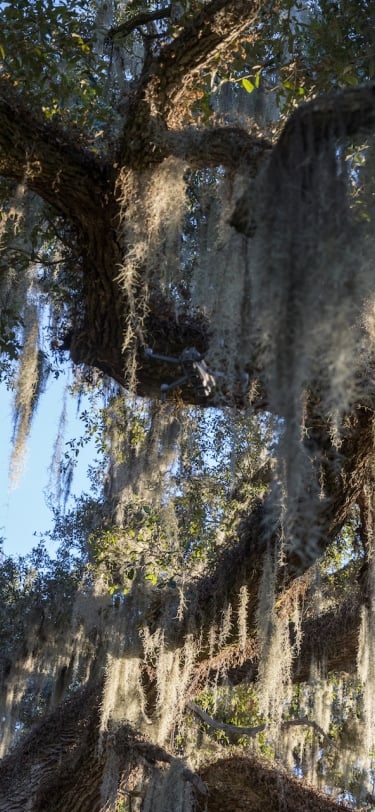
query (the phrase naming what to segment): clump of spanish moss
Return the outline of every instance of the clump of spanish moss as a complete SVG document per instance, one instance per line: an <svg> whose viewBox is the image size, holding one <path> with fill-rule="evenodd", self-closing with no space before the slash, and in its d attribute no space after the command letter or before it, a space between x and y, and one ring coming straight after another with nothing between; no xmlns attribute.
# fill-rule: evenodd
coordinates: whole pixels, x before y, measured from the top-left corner
<svg viewBox="0 0 375 812"><path fill-rule="evenodd" d="M27 439L29 435L30 425L38 403L38 398L45 382L46 367L44 354L39 347L39 313L36 305L30 303L27 307L24 316L23 345L15 387L14 410L14 433L10 468L11 474L11 480L14 484L20 475L25 457Z"/></svg>

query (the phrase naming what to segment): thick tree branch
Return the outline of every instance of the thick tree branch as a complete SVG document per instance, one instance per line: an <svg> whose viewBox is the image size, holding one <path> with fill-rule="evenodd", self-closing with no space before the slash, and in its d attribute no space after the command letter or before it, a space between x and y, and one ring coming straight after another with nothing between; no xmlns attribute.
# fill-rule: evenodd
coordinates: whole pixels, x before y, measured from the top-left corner
<svg viewBox="0 0 375 812"><path fill-rule="evenodd" d="M0 174L23 182L70 221L75 222L84 227L102 209L108 184L108 168L94 157L77 139L69 138L62 128L44 120L42 115L30 110L20 94L16 93L4 77L0 77Z"/></svg>
<svg viewBox="0 0 375 812"><path fill-rule="evenodd" d="M185 588L186 609L182 619L169 622L165 632L166 643L173 648L182 644L186 634L194 628L200 633L202 642L200 656L203 661L210 656L209 629L217 626L221 613L230 604L235 617L241 587L246 584L249 596L247 608L247 626L249 637L254 634L257 605L264 554L267 548L267 500L256 503L249 516L244 518L233 533L232 540L228 536L228 546L218 558L214 572ZM341 447L342 461L341 470L337 469L337 457L332 457L329 488L324 508L319 515L319 538L314 548L314 554L317 559L333 540L350 514L351 509L359 498L368 475L369 457L368 450L373 446L373 412L363 409L348 427ZM289 588L293 589L295 578L307 570L313 562L310 554L306 555L303 548L296 551L286 551L284 565L279 572L279 588L287 596ZM165 612L165 606L157 608L157 598L150 610L150 629L159 627L161 621L160 608ZM351 650L355 651L357 626L348 616ZM178 608L178 597L171 597L171 606L167 614L168 618L176 617ZM227 637L226 645L238 643L236 623L233 621L232 636ZM345 627L342 618L335 632L338 645ZM330 664L333 669L334 658L339 656L333 637L333 649L330 655ZM307 645L315 639L310 632L306 637ZM301 668L299 679L307 672ZM309 545L308 529L306 535L306 544ZM309 657L304 656L305 666ZM345 643L345 632L341 640ZM320 651L316 644L316 655ZM324 639L325 646L330 642Z"/></svg>
<svg viewBox="0 0 375 812"><path fill-rule="evenodd" d="M85 687L51 713L28 734L13 752L0 763L0 812L28 809L32 812L83 812L104 811L107 807L102 795L103 780L106 774L107 738L116 755L119 778L123 770L127 776L133 764L171 763L173 759L166 750L148 741L125 724L104 735L99 747L100 701L102 685L95 688ZM274 770L257 759L230 757L211 765L198 775L187 768L182 771L182 778L191 783L209 812L228 812L241 804L241 809L252 811L267 808L271 812L278 809L281 791L285 809L295 812L336 812L342 808L278 770ZM113 759L108 766L113 769Z"/></svg>
<svg viewBox="0 0 375 812"><path fill-rule="evenodd" d="M313 100L300 106L287 121L277 142L272 151L265 178L275 194L282 200L291 188L296 192L296 179L299 178L308 185L310 171L320 151L330 142L339 141L360 133L373 132L375 123L375 82L362 86L346 88L335 93L317 97ZM248 236L253 236L254 221L253 216L253 197L246 192L237 204L230 223L240 232Z"/></svg>
<svg viewBox="0 0 375 812"><path fill-rule="evenodd" d="M76 812L78 808L84 812L90 812L94 809L99 809L100 790L104 766L103 754L98 754L97 737L99 725L99 707L102 685L86 687L62 704L31 731L11 753L0 762L0 812L29 809L33 812L48 812L52 809L61 812Z"/></svg>
<svg viewBox="0 0 375 812"><path fill-rule="evenodd" d="M209 795L205 806L199 807L199 811L204 809L208 812L228 812L228 810L241 810L241 812L279 812L280 808L285 812L341 812L348 811L348 807L335 802L317 791L304 785L297 779L291 777L279 769L272 769L266 762L251 758L237 756L220 759L207 767L200 774L209 787Z"/></svg>
<svg viewBox="0 0 375 812"><path fill-rule="evenodd" d="M108 38L117 43L124 40L134 31L154 21L171 18L171 6L165 8L159 9L149 12L141 12L132 18L117 26L112 28L108 31Z"/></svg>
<svg viewBox="0 0 375 812"><path fill-rule="evenodd" d="M143 759L152 764L159 762L170 764L176 760L167 750L159 745L155 745L128 725L124 724L114 732L115 740L115 749L119 756L126 757L127 751L137 752ZM201 779L199 775L186 767L184 767L182 771L183 778L194 786L198 793L203 796L207 796L207 787Z"/></svg>
<svg viewBox="0 0 375 812"><path fill-rule="evenodd" d="M206 66L212 58L227 48L230 43L237 39L244 30L250 27L258 17L263 4L260 0L213 0L204 6L200 12L181 32L172 42L164 47L153 69L153 73L156 80L153 84L152 103L164 116L177 104L191 78Z"/></svg>
<svg viewBox="0 0 375 812"><path fill-rule="evenodd" d="M169 154L185 160L191 169L222 166L234 169L242 168L249 177L254 177L260 170L271 153L272 144L260 134L249 134L241 128L229 127L216 127L203 130L188 128L182 131L169 131L164 134L163 139L164 145Z"/></svg>
<svg viewBox="0 0 375 812"><path fill-rule="evenodd" d="M213 0L204 6L200 12L190 23L186 24L180 34L170 43L163 48L160 54L150 65L146 64L134 95L129 99L126 122L123 134L121 153L125 162L137 165L137 155L143 154L143 161L160 162L166 154L163 142L167 126L180 126L179 103L184 100L187 87L203 68L255 21L263 4L257 0Z"/></svg>
<svg viewBox="0 0 375 812"><path fill-rule="evenodd" d="M0 79L0 173L24 181L79 228L81 249L84 262L83 323L78 324L71 345L71 354L74 362L95 366L125 386L125 361L121 349L127 314L116 277L123 257L116 236L118 210L115 194L114 170L99 161L86 149L70 141L62 130L30 112L19 94L9 87L5 78ZM325 128L322 122L328 120L327 129L332 130L335 113L343 111L344 129L369 126L373 118L373 85L368 88L352 89L330 99L316 100L295 113L273 151L265 139L247 135L236 128L180 133L163 130L165 154L178 154L193 166L225 164L229 166L246 165L250 174L255 173L271 153L269 165L273 167L275 154L293 164L294 154L289 132L297 131L299 125L307 131L309 118L316 116L318 131L324 138ZM178 356L186 347L195 346L199 352L207 351L209 325L179 315L179 323L166 305L157 301L154 309L151 301L144 341L163 354ZM161 383L169 383L173 377L171 368L145 359L142 345L139 350L139 394L159 397ZM220 402L214 393L213 398L199 398L192 387L185 387L181 394L187 402L209 405ZM135 144L136 151L128 156L141 166L149 160L147 150L142 152L142 137ZM257 371L249 367L246 371L252 379L257 377ZM241 224L235 215L232 222L241 230ZM267 400L262 396L263 406Z"/></svg>
<svg viewBox="0 0 375 812"><path fill-rule="evenodd" d="M309 682L312 662L322 669L322 674L336 673L355 674L357 666L359 631L361 619L361 606L363 602L363 596L356 597L351 596L340 606L315 617L307 617L302 622L301 635L302 639L300 651L294 660L292 670L292 683ZM209 682L215 684L221 674L225 674L225 679L233 686L243 683L255 683L257 679L260 651L260 645L256 637L249 636L244 647L240 647L237 642L227 646L215 656L198 662L189 690L190 697L196 696ZM291 626L291 637L295 629Z"/></svg>
<svg viewBox="0 0 375 812"><path fill-rule="evenodd" d="M364 85L345 88L335 93L319 96L311 101L301 105L292 115L285 125L278 142L278 146L274 154L284 152L288 154L289 162L294 158L291 149L296 134L302 141L307 158L311 152L311 158L315 157L314 146L318 148L325 140L334 138L339 139L343 137L350 136L362 131L373 131L375 123L375 82L371 82Z"/></svg>

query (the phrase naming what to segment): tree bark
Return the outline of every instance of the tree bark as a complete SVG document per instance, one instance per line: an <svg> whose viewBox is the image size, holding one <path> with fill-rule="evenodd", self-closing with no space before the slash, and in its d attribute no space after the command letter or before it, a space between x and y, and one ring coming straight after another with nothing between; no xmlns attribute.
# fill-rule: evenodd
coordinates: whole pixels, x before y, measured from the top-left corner
<svg viewBox="0 0 375 812"><path fill-rule="evenodd" d="M350 136L373 127L375 116L374 83L365 88L354 88L304 105L292 115L275 146L260 134L247 134L236 128L214 128L198 132L184 126L186 89L259 15L263 4L254 0L213 0L154 58L147 62L127 106L123 130L114 153L98 159L80 134L68 135L59 125L46 122L41 111L31 111L22 92L16 91L5 76L0 76L0 174L21 182L47 202L74 228L80 262L77 266L77 287L81 293L74 315L70 347L72 362L96 367L125 387L126 360L122 348L129 309L118 279L124 248L121 238L118 184L121 171L141 172L171 156L183 159L190 168L225 167L244 170L250 179L261 170L280 186L293 177L296 138L302 162L313 160L327 139ZM14 812L28 808L36 812L97 812L104 809L100 791L106 764L106 749L98 749L101 685L84 689L50 715L0 764L0 812ZM173 648L182 644L188 632L201 636L201 662L196 671L195 689L199 686L200 675L216 665L208 659L208 629L230 602L235 610L240 587L246 585L250 596L247 611L249 650L237 653L235 631L229 640L238 662L232 662L233 678L255 676L257 649L252 643L263 558L268 540L264 530L267 502L258 502L250 514L237 525L213 572L187 588L187 609L182 619L167 624L166 644ZM326 427L321 425L318 410L311 413L310 437L311 453L319 452L325 475L326 498L319 513L319 537L314 554L317 558L335 537L358 499L368 475L369 452L373 447L373 404L370 398L349 415L341 449L340 469ZM285 810L335 810L342 808L253 760L232 758L210 766L200 776L209 785L208 810L280 809L280 782ZM169 366L144 355L148 345L163 355L179 356L186 347L195 347L202 355L208 350L210 326L203 317L191 315L188 311L177 319L170 304L159 297L150 298L148 316L136 350L138 365L138 395L158 398L161 384L174 379ZM329 667L351 663L356 655L358 605L352 615L344 608L347 627L336 616L308 621L300 661L295 663L295 680L306 679L309 656L317 651L317 641L330 627ZM313 562L295 551L287 552L278 585L286 602L296 580ZM250 239L251 208L248 195L243 196L232 216L232 225ZM162 629L164 616L175 617L172 595L168 612L158 593L146 621ZM181 396L185 403L215 404L215 396L203 398L189 385L181 387ZM131 748L137 750L136 738L126 729ZM259 369L246 368L250 378L259 378ZM261 407L267 407L267 392L262 392ZM149 745L149 761L158 756ZM217 654L216 668L225 654ZM123 751L124 765L129 756Z"/></svg>
<svg viewBox="0 0 375 812"><path fill-rule="evenodd" d="M134 768L141 763L147 781L155 764L171 763L172 758L163 748L157 747L124 724L114 731L104 735L100 745L99 730L101 685L94 689L90 686L80 690L37 726L0 765L0 812L20 812L27 809L33 812L102 812L108 808L106 797L101 796L107 769L116 772L125 797L142 797L147 787L132 789L127 783ZM281 793L285 809L291 812L338 812L343 808L279 770L274 770L256 758L237 757L221 758L204 769L199 776L186 769L183 778L193 785L199 809L253 812L264 809L279 810ZM116 754L116 764L107 760L112 749Z"/></svg>
<svg viewBox="0 0 375 812"><path fill-rule="evenodd" d="M233 757L235 758L220 759L202 771L201 777L208 784L209 790L207 805L199 808L213 812L262 812L266 809L270 812L279 812L280 808L288 812L342 812L348 807L337 804L322 794L303 785L297 779L293 779L282 772L274 770L252 758Z"/></svg>
<svg viewBox="0 0 375 812"><path fill-rule="evenodd" d="M81 267L77 269L77 282L82 291L79 314L73 327L71 356L74 363L97 367L122 385L126 385L126 359L121 351L128 313L126 301L118 281L118 269L124 255L118 232L120 214L116 190L120 171L126 165L133 170L144 169L151 161L159 163L168 156L184 157L191 166L214 167L219 163L230 168L243 166L251 177L268 161L271 174L282 181L286 166L290 166L287 173L289 183L293 164L294 138L312 126L316 149L334 129L349 134L371 127L374 120L374 86L350 89L299 108L290 119L274 148L261 136L242 134L239 129L213 129L202 132L185 129L178 133L167 129L166 121L154 116L150 106L143 104L146 89L157 98L160 91L154 88L156 65L143 75L142 85L132 102L132 111L124 130L121 162L96 158L84 143L78 144L56 125L45 122L41 113L29 110L21 95L11 88L6 78L0 77L0 173L23 182L59 212L76 231L78 250L82 258ZM142 342L138 346L138 392L141 396L154 397L160 394L160 383L173 381L170 367L144 359L144 345L154 346L160 354L179 356L184 348L194 346L203 354L208 348L209 325L202 319L181 313L177 321L169 302L158 299L149 302L149 315ZM246 196L239 202L231 223L246 235L251 214ZM200 398L191 386L181 387L181 396L188 403L216 405L217 395ZM246 371L252 379L258 379L260 370L249 367ZM171 85L177 81L180 69L177 59ZM210 43L212 35L206 32L207 24L203 20L202 24ZM261 402L264 408L268 400L262 394ZM219 17L226 3L220 2ZM177 54L177 41L170 53ZM163 63L161 56L157 63L158 71Z"/></svg>

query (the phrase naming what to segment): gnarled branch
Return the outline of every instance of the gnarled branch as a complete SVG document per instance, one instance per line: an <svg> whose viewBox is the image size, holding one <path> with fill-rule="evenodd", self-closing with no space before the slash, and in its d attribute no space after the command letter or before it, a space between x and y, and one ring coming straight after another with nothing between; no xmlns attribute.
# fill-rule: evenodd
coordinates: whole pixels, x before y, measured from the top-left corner
<svg viewBox="0 0 375 812"><path fill-rule="evenodd" d="M23 95L15 91L6 78L0 76L0 174L24 182L26 186L50 204L71 222L76 222L83 226L102 209L108 182L109 168L92 154L77 138L69 137L65 131L56 124L45 120L41 111L31 111Z"/></svg>
<svg viewBox="0 0 375 812"><path fill-rule="evenodd" d="M240 726L223 722L219 722L212 717L193 701L189 701L185 707L191 711L210 727L225 733L231 740L245 735L251 738L255 738L260 733L266 730L268 725L264 723L254 726ZM286 720L282 721L280 726L282 730L295 726L302 726L311 728L317 733L331 746L336 746L321 727L314 721L307 718L308 717Z"/></svg>

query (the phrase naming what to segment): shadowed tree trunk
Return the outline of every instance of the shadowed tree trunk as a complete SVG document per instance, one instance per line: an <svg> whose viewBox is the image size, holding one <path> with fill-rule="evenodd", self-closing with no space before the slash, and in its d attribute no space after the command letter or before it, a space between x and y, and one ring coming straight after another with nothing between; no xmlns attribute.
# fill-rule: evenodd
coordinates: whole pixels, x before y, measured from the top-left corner
<svg viewBox="0 0 375 812"><path fill-rule="evenodd" d="M154 284L142 255L133 278L123 284L134 247L127 228L134 213L134 187L141 191L170 159L180 162L183 176L196 170L241 177L242 185L224 225L237 233L241 250L249 252L255 232L277 231L283 199L296 189L295 210L305 207L307 220L314 207L314 194L322 182L320 156L332 151L335 181L341 178L336 159L345 141L366 138L373 132L375 120L375 84L358 85L316 98L295 109L274 141L259 130L219 123L196 127L188 112L198 82L248 30L255 41L262 36L259 21L267 11L262 3L245 1L211 0L184 22L166 42L147 51L142 69L123 104L124 115L121 133L103 154L95 153L88 138L48 118L4 72L0 76L0 174L36 193L61 219L75 260L71 269L75 295L69 305L70 328L56 341L76 365L95 368L125 388L129 385L129 365L137 369L133 395L159 400L162 384L170 384L187 372L180 357L184 350L195 348L201 361L209 350L216 326L205 311L173 297L167 283ZM113 808L120 789L130 809L165 810L161 797L179 759L147 736L147 724L152 725L158 690L158 655L139 666L145 699L140 711L144 722L139 730L126 721L101 729L106 677L110 668L102 659L109 608L95 603L97 655L85 686L50 712L0 764L0 812L50 812L102 812ZM269 532L274 492L252 500L251 509L234 523L210 572L185 585L183 608L176 590L146 589L136 628L161 637L166 653L188 659L184 646L191 639L197 653L186 687L185 705L173 727L177 739L182 717L205 684L256 684L259 672L258 603L265 557L283 532L281 516ZM316 501L315 545L310 545L311 524L305 523L298 547L284 547L276 578L275 615L288 618L291 604L303 605L311 584L313 567L350 518L372 476L374 390L371 358L367 358L349 410L341 416L339 451L319 380L305 390L303 436L299 445L322 489ZM233 754L193 772L181 762L178 767L181 800L169 812L192 809L223 810L338 810L342 807L258 759ZM329 671L355 673L361 607L369 601L366 583L358 577L351 600L344 601L339 609L303 615L301 648L292 665L293 683L307 682L313 658ZM294 425L295 413L278 413L273 381L266 366L268 347L255 341L240 373L245 386L213 387L205 395L186 374L176 394L180 403L205 407L229 406L275 412L282 422ZM240 645L234 622L218 652L210 652L210 633L229 606L236 614L240 589L247 587L246 645ZM111 43L172 15L169 8L140 12L105 33ZM109 653L114 661L119 631L127 628L138 586L135 581L129 597L119 608ZM122 645L120 659L129 661L139 656L140 641L129 630L129 649ZM254 206L254 180L260 185L269 211ZM20 655L18 667L26 672L30 651ZM370 538L369 519L359 532ZM289 635L293 643L297 632L291 622ZM163 356L181 360L174 367ZM291 286L290 299L298 298Z"/></svg>

